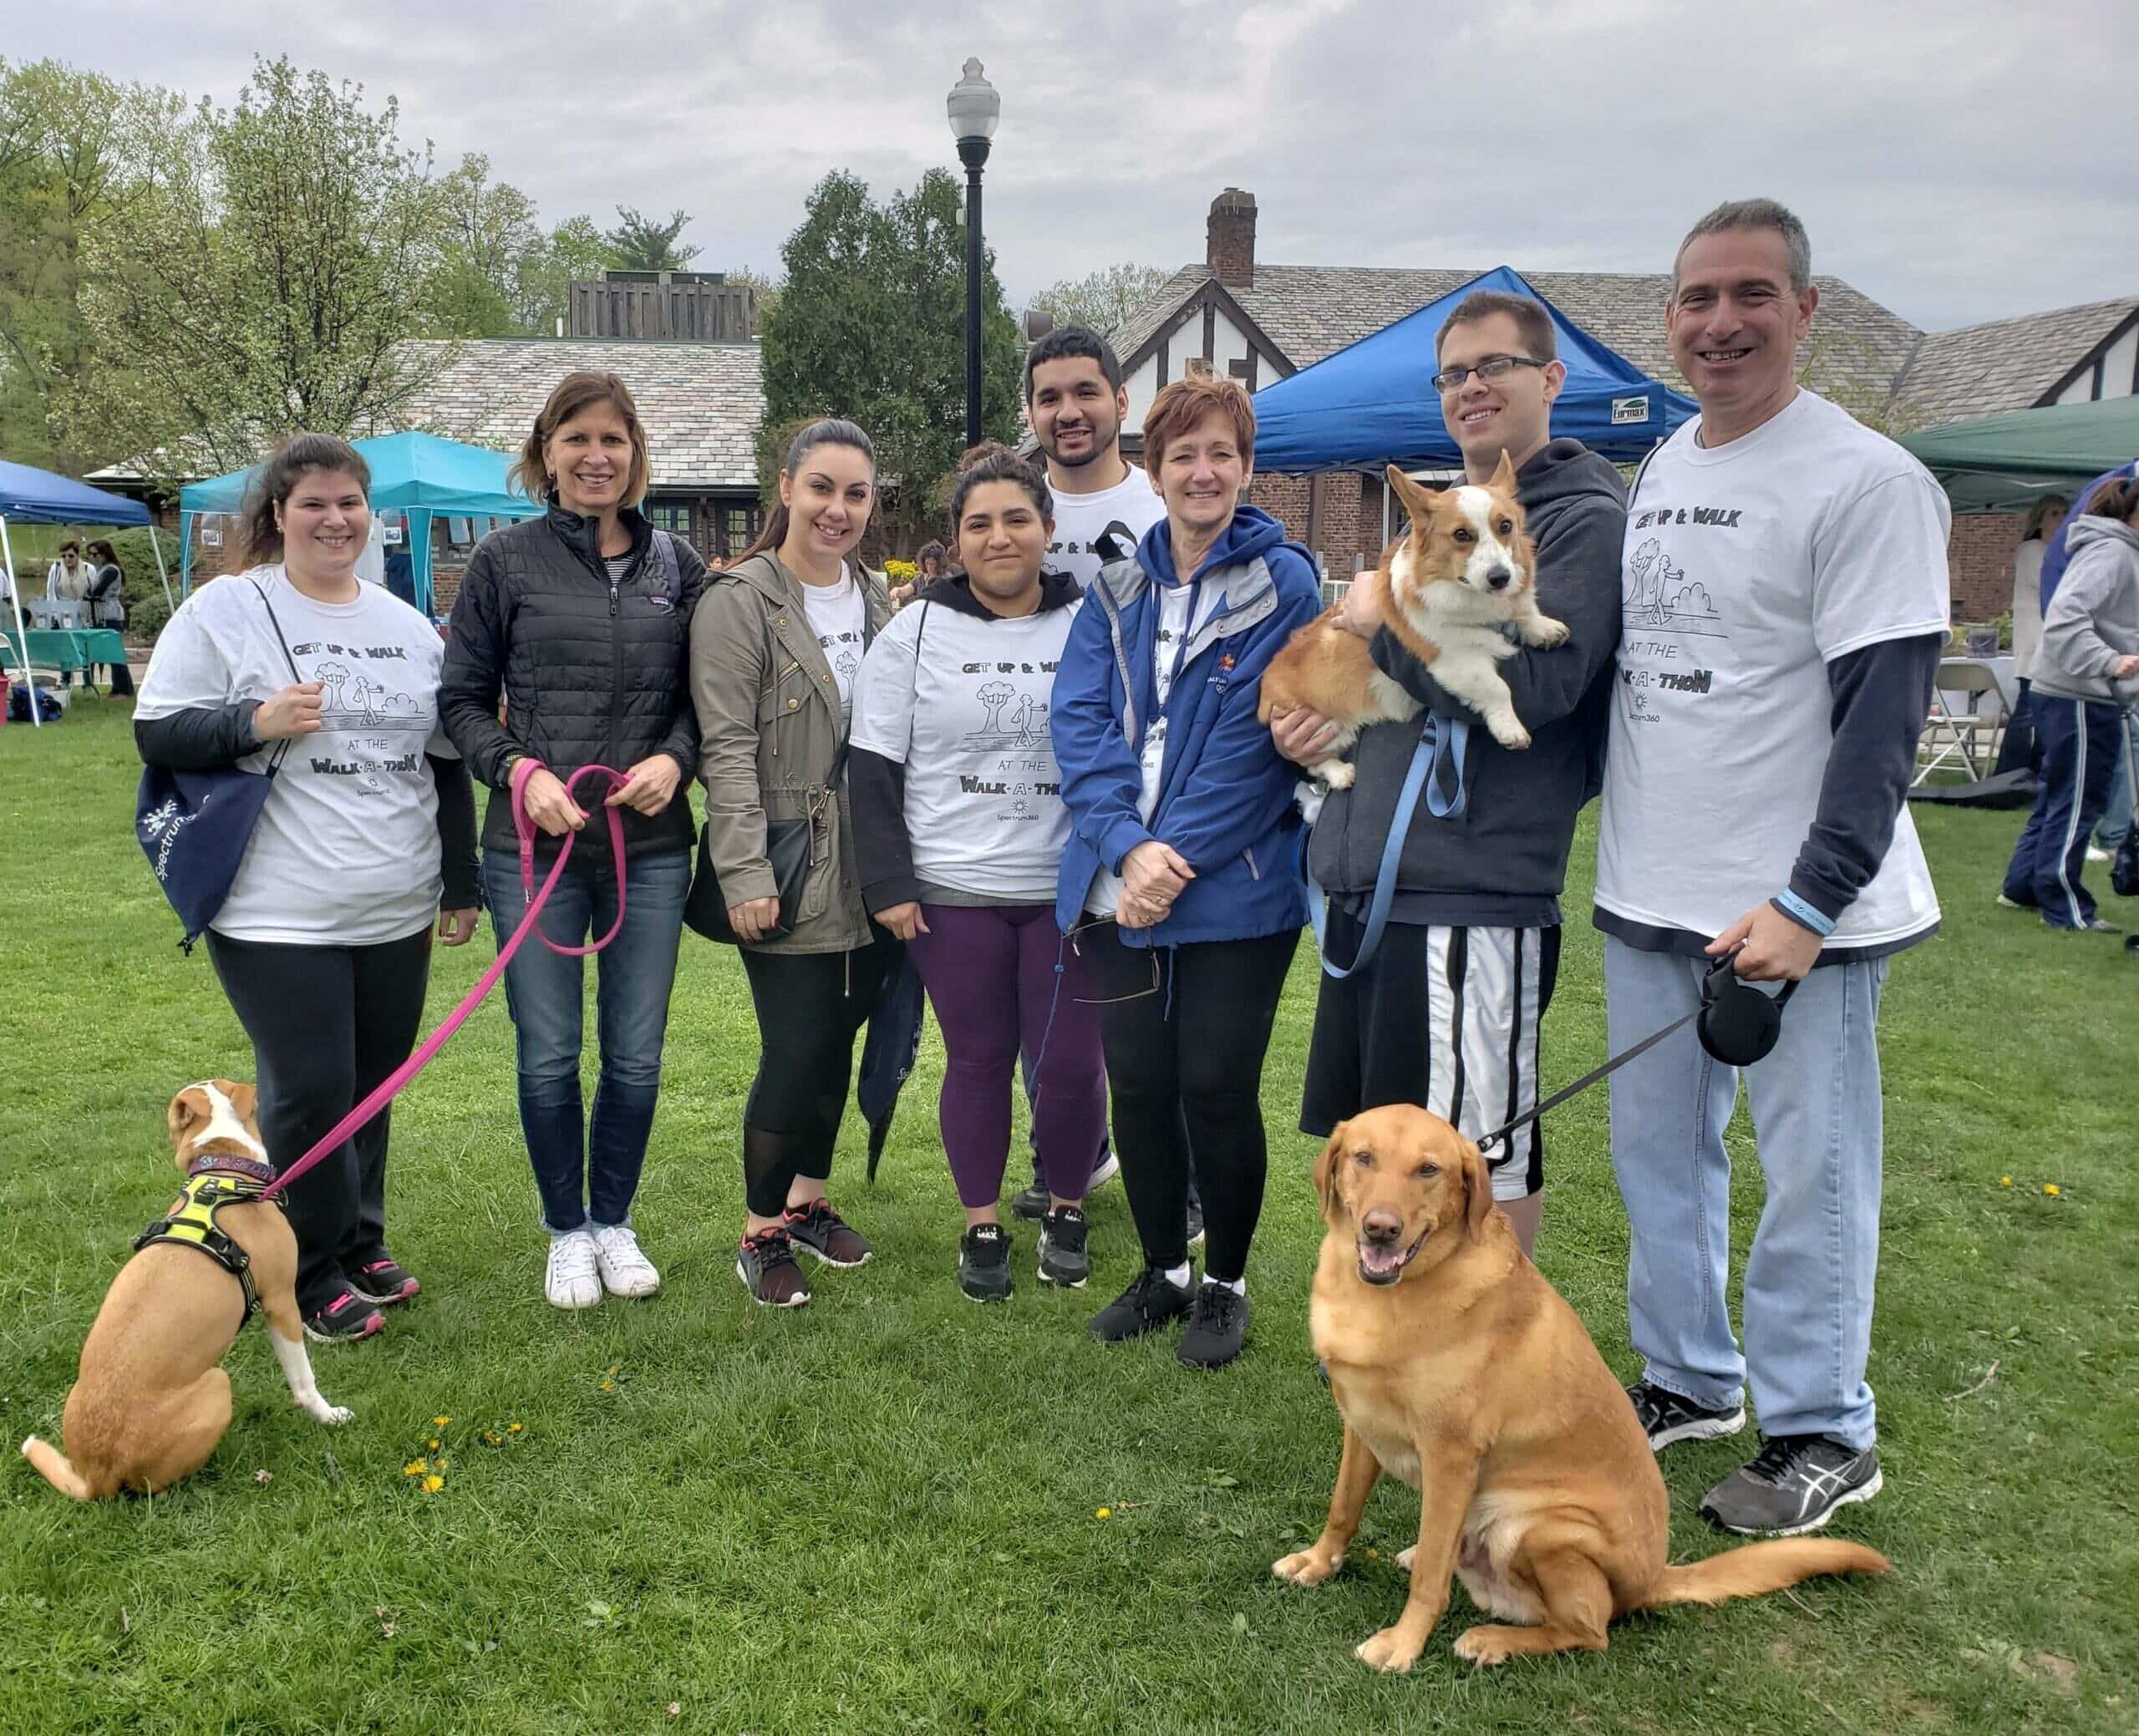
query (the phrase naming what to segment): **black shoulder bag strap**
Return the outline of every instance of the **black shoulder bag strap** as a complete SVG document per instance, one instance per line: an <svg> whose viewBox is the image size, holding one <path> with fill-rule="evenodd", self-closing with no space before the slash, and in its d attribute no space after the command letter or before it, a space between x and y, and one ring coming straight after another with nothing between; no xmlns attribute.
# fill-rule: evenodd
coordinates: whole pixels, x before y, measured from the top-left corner
<svg viewBox="0 0 2139 1736"><path fill-rule="evenodd" d="M304 678L298 669L266 591L257 580L249 581L261 600L292 673L293 684L302 685ZM267 769L267 775L272 777L277 774L295 739L285 737L276 747Z"/></svg>

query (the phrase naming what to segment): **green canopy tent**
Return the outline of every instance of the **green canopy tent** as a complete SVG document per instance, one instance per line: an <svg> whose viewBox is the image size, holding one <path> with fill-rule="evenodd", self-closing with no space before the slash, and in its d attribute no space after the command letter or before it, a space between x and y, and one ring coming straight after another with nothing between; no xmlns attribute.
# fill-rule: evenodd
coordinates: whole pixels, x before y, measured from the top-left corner
<svg viewBox="0 0 2139 1736"><path fill-rule="evenodd" d="M2045 494L2069 495L2094 477L2139 456L2139 395L2033 409L1956 423L1903 437L1900 443L1924 464L1947 490L1957 513L2021 510Z"/></svg>
<svg viewBox="0 0 2139 1736"><path fill-rule="evenodd" d="M431 526L434 516L518 518L541 515L546 507L508 488L506 475L511 461L505 453L409 431L353 443L371 471L370 505L374 514L395 510L405 515L417 606L428 612L431 604ZM236 513L258 471L258 466L187 485L180 490L183 591L190 595L194 525L201 513Z"/></svg>

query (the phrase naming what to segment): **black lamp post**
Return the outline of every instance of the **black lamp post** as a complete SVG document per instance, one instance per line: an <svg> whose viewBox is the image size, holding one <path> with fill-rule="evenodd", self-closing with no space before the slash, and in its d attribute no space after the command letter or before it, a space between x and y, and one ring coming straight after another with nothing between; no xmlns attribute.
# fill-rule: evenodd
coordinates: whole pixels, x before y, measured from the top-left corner
<svg viewBox="0 0 2139 1736"><path fill-rule="evenodd" d="M982 439L982 285L983 277L982 174L1000 114L1000 96L983 76L981 61L971 57L964 63L962 78L946 99L948 119L967 176L966 207L966 438L968 447Z"/></svg>

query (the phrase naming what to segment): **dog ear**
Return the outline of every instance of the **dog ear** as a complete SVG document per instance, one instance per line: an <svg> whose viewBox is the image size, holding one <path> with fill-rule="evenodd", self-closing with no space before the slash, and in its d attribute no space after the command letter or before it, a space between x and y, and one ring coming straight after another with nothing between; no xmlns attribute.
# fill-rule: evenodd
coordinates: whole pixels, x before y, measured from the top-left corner
<svg viewBox="0 0 2139 1736"><path fill-rule="evenodd" d="M1493 490L1505 492L1512 495L1516 492L1516 477L1509 452L1504 447L1500 459L1488 485Z"/></svg>
<svg viewBox="0 0 2139 1736"><path fill-rule="evenodd" d="M1313 1175L1324 1221L1332 1221L1337 1207L1336 1179L1341 1153L1344 1146L1347 1124L1340 1123L1334 1129L1316 1163Z"/></svg>
<svg viewBox="0 0 2139 1736"><path fill-rule="evenodd" d="M1437 492L1425 488L1392 464L1386 469L1386 478L1390 486L1410 510L1415 522L1431 510L1439 495Z"/></svg>
<svg viewBox="0 0 2139 1736"><path fill-rule="evenodd" d="M255 1084L248 1083L226 1083L225 1089L240 1124L251 1132L257 1132L257 1091Z"/></svg>
<svg viewBox="0 0 2139 1736"><path fill-rule="evenodd" d="M1481 1241L1487 1218L1495 1209L1491 1172L1476 1145L1467 1140L1462 1140L1464 1171L1467 1191L1467 1214L1466 1233L1472 1242Z"/></svg>
<svg viewBox="0 0 2139 1736"><path fill-rule="evenodd" d="M181 1150L194 1129L212 1119L212 1109L205 1091L198 1085L186 1087L174 1096L167 1108L167 1129L175 1150Z"/></svg>

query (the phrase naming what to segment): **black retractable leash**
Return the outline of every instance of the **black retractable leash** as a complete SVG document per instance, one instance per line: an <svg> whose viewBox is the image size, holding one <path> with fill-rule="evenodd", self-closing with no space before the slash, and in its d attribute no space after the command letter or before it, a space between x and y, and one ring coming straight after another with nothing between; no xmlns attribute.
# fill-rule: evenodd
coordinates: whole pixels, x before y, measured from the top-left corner
<svg viewBox="0 0 2139 1736"><path fill-rule="evenodd" d="M1737 977L1733 967L1735 951L1718 959L1705 975L1701 989L1701 1005L1597 1067L1513 1120L1481 1137L1476 1143L1481 1155L1507 1145L1510 1135L1633 1061L1691 1023L1702 1047L1714 1059L1737 1069L1754 1064L1771 1052L1780 1037L1782 1010L1798 985L1789 982L1772 996ZM1486 1156L1489 1166L1497 1168L1509 1160L1512 1149L1503 1149L1498 1157Z"/></svg>

